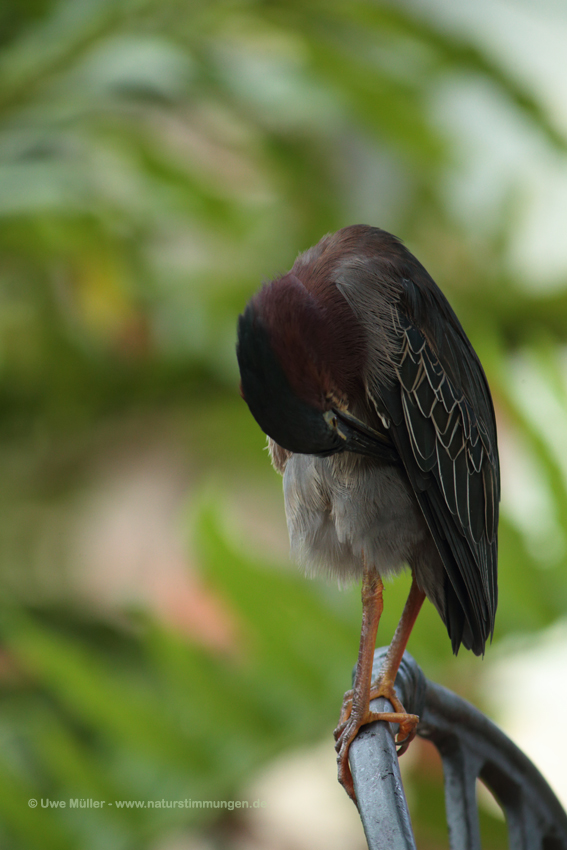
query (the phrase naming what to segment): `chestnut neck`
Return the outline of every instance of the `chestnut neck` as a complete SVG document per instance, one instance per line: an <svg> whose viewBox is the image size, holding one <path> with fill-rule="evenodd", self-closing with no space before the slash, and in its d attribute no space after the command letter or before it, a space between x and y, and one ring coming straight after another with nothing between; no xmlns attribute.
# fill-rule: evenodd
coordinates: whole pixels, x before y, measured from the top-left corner
<svg viewBox="0 0 567 850"><path fill-rule="evenodd" d="M307 272L302 275L306 283L291 272L262 288L255 298L255 306L270 335L270 344L288 379L291 388L301 399L323 410L337 404L342 405L363 394L362 379L366 358L366 351L362 330L346 301L331 280L313 280Z"/></svg>

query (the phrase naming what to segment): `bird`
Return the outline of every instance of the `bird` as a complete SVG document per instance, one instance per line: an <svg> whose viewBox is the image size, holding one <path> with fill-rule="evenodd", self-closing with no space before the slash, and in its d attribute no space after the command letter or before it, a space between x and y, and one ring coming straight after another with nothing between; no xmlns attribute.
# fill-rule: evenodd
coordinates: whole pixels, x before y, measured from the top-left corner
<svg viewBox="0 0 567 850"><path fill-rule="evenodd" d="M345 694L335 734L339 781L356 804L356 796L349 764L349 747L363 725L380 719L398 724L398 754L404 753L415 735L419 717L406 712L394 690L394 681L411 632L425 597L433 604L446 627L455 655L461 646L481 656L493 636L497 603L497 541L500 481L495 414L489 386L481 362L445 295L399 238L376 227L355 224L323 237L316 245L299 254L290 271L263 285L247 304L238 321L237 357L240 373L240 393L266 437L273 465L282 476L291 555L310 573L337 577L341 582L362 579L362 628L353 688ZM383 580L409 567L413 576L409 595L378 678L372 681L372 662L383 603ZM390 701L394 712L372 712L369 702L381 695Z"/></svg>

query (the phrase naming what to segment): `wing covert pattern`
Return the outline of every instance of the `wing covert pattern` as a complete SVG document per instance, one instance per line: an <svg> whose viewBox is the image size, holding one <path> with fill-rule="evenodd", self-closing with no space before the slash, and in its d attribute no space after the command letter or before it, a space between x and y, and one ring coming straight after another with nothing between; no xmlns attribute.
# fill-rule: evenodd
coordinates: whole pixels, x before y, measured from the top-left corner
<svg viewBox="0 0 567 850"><path fill-rule="evenodd" d="M485 380L469 381L468 398L464 386L457 386L450 376L455 369L446 368L425 335L404 313L396 310L395 325L399 330L400 347L395 369L398 380L390 389L380 388L380 399L391 420L391 437L400 455L445 567L451 587L446 591L446 607L458 606L460 610L446 611L446 621L455 651L461 642L478 654L484 652L484 644L493 631L496 606L497 536L499 481L496 447L490 437L495 433L494 421L485 424L477 411L493 410ZM455 333L449 343L453 361L469 352L464 341ZM464 384L468 374L462 367L458 374Z"/></svg>

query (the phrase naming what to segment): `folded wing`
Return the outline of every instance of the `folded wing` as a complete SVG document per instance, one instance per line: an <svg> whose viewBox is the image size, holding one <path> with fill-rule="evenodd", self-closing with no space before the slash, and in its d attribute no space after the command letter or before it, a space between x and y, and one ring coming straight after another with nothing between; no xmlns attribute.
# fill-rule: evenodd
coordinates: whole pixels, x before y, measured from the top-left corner
<svg viewBox="0 0 567 850"><path fill-rule="evenodd" d="M424 318L439 313L426 307L425 297L439 298L436 292L423 294L411 281L404 281L408 297L398 305L393 321L400 341L393 363L397 380L384 387L370 377L367 388L378 410L390 420L390 436L401 458L446 570L445 619L455 653L461 643L481 655L487 639L492 635L497 601L497 532L500 489L494 413L486 379L475 352L450 307L438 290L444 312L443 333L427 326Z"/></svg>

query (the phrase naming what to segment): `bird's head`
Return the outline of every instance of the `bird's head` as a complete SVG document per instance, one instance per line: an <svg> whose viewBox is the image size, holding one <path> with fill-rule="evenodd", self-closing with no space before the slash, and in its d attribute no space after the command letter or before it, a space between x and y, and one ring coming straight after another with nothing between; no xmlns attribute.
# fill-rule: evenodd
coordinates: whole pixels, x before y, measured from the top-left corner
<svg viewBox="0 0 567 850"><path fill-rule="evenodd" d="M291 272L262 288L250 301L239 319L237 353L241 377L241 393L262 430L280 446L292 452L324 456L347 450L365 454L384 455L377 448L383 447L384 437L351 415L349 408L365 395L363 377L366 359L366 344L363 331L347 303L335 286L307 288L297 276Z"/></svg>

